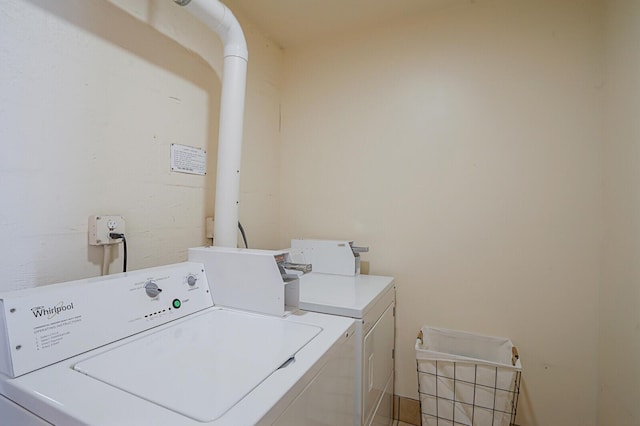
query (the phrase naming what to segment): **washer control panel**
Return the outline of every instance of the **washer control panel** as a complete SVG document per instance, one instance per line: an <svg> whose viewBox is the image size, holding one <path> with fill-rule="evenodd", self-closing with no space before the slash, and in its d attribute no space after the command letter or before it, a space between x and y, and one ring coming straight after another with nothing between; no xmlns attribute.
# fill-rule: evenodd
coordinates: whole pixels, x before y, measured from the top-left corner
<svg viewBox="0 0 640 426"><path fill-rule="evenodd" d="M178 264L35 288L0 294L0 372L11 377L15 377L95 348L189 315L212 306L213 304L203 264L196 262L186 262Z"/></svg>

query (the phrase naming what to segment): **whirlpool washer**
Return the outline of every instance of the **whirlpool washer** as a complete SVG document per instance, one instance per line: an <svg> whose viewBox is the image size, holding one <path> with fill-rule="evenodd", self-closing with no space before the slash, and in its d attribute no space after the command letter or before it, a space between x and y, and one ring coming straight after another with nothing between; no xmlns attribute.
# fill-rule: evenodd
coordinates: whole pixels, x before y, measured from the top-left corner
<svg viewBox="0 0 640 426"><path fill-rule="evenodd" d="M1 294L0 353L0 412L2 418L22 424L89 425L248 425L256 424L299 425L309 424L342 425L353 422L352 407L346 402L354 390L342 378L354 350L354 320L315 313L298 313L285 319L220 308L213 305L203 265L192 262Z"/></svg>

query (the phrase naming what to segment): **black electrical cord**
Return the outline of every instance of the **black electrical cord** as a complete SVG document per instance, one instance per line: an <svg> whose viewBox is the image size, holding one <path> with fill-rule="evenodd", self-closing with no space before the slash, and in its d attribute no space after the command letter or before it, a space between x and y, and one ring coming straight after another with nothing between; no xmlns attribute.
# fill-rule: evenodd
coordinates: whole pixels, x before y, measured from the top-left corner
<svg viewBox="0 0 640 426"><path fill-rule="evenodd" d="M244 242L245 248L248 248L248 245L246 235L243 227L241 223L239 221L238 223L238 227L240 231Z"/></svg>
<svg viewBox="0 0 640 426"><path fill-rule="evenodd" d="M127 272L127 245L125 235L120 233L115 233L113 232L108 235L112 239L122 239L124 251L123 268L123 272Z"/></svg>

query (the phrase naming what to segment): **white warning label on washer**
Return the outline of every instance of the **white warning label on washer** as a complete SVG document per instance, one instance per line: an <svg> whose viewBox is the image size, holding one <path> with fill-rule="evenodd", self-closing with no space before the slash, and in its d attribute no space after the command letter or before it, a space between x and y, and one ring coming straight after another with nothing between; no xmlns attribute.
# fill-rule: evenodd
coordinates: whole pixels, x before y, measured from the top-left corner
<svg viewBox="0 0 640 426"><path fill-rule="evenodd" d="M199 148L176 144L171 144L171 171L176 172L201 175L206 175L206 151L200 148Z"/></svg>

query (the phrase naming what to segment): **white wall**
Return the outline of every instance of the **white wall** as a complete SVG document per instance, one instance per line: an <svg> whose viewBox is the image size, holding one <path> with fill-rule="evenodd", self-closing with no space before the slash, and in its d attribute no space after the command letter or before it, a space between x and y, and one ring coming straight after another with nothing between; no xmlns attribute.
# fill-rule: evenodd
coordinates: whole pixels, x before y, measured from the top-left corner
<svg viewBox="0 0 640 426"><path fill-rule="evenodd" d="M640 270L640 186L640 126L638 116L640 109L640 54L636 45L640 37L640 2L612 0L607 3L606 26L606 64L607 68L606 91L606 128L604 150L604 173L606 231L604 243L603 275L600 292L600 345L599 420L601 425L640 425L640 407L638 400L640 393Z"/></svg>
<svg viewBox="0 0 640 426"><path fill-rule="evenodd" d="M434 14L285 51L283 106L282 183L282 246L292 237L352 238L370 248L371 273L395 275L398 288L396 394L417 398L413 341L421 325L428 324L510 337L522 352L524 375L518 423L524 425L594 425L596 418L597 392L598 296L601 225L601 114L602 56L601 9L598 1L485 1L441 9Z"/></svg>
<svg viewBox="0 0 640 426"><path fill-rule="evenodd" d="M53 2L42 0L5 0L0 15L0 138L3 150L0 162L0 231L5 236L0 249L0 291L100 275L103 249L87 245L87 221L90 214L121 214L126 218L130 270L186 260L186 248L204 244L204 217L213 215L221 46L215 34L194 20L190 14L167 1L102 0ZM249 30L248 39L253 45L248 79L251 92L246 98L247 121L252 124L245 137L245 152L240 201L250 206L239 213L254 246L273 245L277 234L277 226L266 229L264 223L275 223L278 216L277 203L269 198L278 196L277 151L273 149L278 121L270 119L279 102L272 89L280 52ZM169 170L170 143L177 143L208 149L208 177L174 173ZM121 269L122 253L114 248L111 272Z"/></svg>

